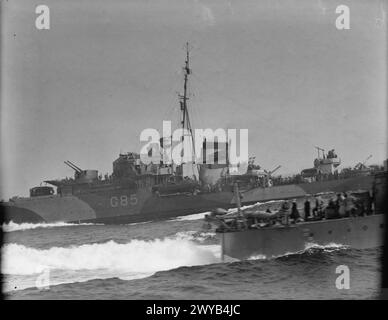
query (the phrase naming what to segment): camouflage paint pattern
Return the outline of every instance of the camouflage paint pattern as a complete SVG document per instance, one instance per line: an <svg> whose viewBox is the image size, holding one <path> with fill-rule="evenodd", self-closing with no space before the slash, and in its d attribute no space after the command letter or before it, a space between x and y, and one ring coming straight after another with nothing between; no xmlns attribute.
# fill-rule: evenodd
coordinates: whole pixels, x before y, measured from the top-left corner
<svg viewBox="0 0 388 320"><path fill-rule="evenodd" d="M208 211L218 207L225 208L230 208L236 205L233 193L228 191L192 194L184 194L165 196L159 196L146 188L137 190L122 186L108 190L103 190L63 196L55 195L27 198L15 198L2 204L5 209L4 221L25 222L55 222L59 221L70 222L126 223L155 220ZM272 200L296 198L321 192L343 192L353 190L372 190L373 176L361 176L346 179L296 184L276 186L264 188L254 188L243 193L242 203L243 205Z"/></svg>

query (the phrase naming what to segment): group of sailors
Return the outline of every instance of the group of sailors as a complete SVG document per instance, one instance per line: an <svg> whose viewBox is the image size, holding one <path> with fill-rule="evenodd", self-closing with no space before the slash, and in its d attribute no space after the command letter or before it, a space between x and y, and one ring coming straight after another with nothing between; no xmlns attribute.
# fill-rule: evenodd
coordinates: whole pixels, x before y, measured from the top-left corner
<svg viewBox="0 0 388 320"><path fill-rule="evenodd" d="M357 198L350 193L342 193L338 193L335 198L330 198L326 206L321 196L314 196L314 206L311 205L311 201L307 198L304 203L304 216L302 217L299 211L296 200L293 200L289 217L291 223L295 223L307 221L313 221L325 219L335 219L349 217L363 216L372 214L373 209L372 208L373 203L372 199L369 195L369 193L363 198Z"/></svg>
<svg viewBox="0 0 388 320"><path fill-rule="evenodd" d="M311 211L311 204L308 198L304 203L304 220L307 221L324 219L332 219L348 217L353 216L361 216L372 213L372 200L368 192L364 198L357 198L350 193L344 193L338 193L335 198L330 198L326 207L321 197L317 196L314 198L315 204L314 208ZM296 216L300 213L296 209L291 212L290 217Z"/></svg>
<svg viewBox="0 0 388 320"><path fill-rule="evenodd" d="M335 219L368 215L372 214L373 210L373 201L368 192L355 196L351 193L339 193L325 202L320 195L315 196L312 201L308 198L305 199L303 207L303 214L298 207L296 198L292 202L284 201L281 205L280 209L273 213L270 208L266 209L268 216L252 215L242 212L234 218L220 219L221 225L219 230L237 230L257 228L295 224L303 222L314 221L325 219Z"/></svg>

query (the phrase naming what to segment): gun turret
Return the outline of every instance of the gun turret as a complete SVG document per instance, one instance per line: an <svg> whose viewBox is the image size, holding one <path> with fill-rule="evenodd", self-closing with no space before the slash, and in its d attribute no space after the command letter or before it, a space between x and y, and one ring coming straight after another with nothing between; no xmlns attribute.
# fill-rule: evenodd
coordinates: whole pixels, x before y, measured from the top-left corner
<svg viewBox="0 0 388 320"><path fill-rule="evenodd" d="M68 160L63 162L65 163L65 164L78 173L82 173L84 171L78 167Z"/></svg>
<svg viewBox="0 0 388 320"><path fill-rule="evenodd" d="M98 180L98 171L96 170L84 170L80 168L73 163L68 160L66 161L64 161L64 163L75 171L75 173L74 177L77 182L83 183L87 183Z"/></svg>

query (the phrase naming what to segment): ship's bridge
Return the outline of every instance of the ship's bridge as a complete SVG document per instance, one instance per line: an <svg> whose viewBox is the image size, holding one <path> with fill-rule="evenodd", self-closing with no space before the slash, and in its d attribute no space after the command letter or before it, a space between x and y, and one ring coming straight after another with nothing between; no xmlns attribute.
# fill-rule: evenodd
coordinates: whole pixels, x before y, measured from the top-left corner
<svg viewBox="0 0 388 320"><path fill-rule="evenodd" d="M341 160L338 158L316 158L314 161L314 167L324 166L327 165L331 165L335 168L339 166L341 164Z"/></svg>
<svg viewBox="0 0 388 320"><path fill-rule="evenodd" d="M341 160L338 157L334 150L334 149L328 151L327 155L325 155L325 153L323 149L317 149L322 151L322 155L321 153L320 155L318 151L318 156L319 157L314 160L314 167L317 171L318 172L322 174L333 174L336 168L341 164Z"/></svg>
<svg viewBox="0 0 388 320"><path fill-rule="evenodd" d="M314 161L314 167L302 170L301 174L305 177L313 177L321 174L325 175L330 174L328 175L336 173L336 168L341 164L341 160L336 154L334 149L329 150L325 155L325 150L319 147L315 147L318 151L318 157Z"/></svg>
<svg viewBox="0 0 388 320"><path fill-rule="evenodd" d="M119 156L113 163L113 176L116 178L126 178L135 176L140 173L140 155L136 153L132 152L130 152L123 154L119 154Z"/></svg>

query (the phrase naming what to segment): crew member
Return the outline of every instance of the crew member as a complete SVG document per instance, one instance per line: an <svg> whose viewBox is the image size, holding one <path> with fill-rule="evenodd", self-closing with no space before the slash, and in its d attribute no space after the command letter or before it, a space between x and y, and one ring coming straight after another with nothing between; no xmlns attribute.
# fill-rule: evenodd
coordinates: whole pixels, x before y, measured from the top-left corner
<svg viewBox="0 0 388 320"><path fill-rule="evenodd" d="M326 219L330 219L337 218L338 216L338 211L336 209L336 205L333 199L330 199L328 204L325 210L325 215Z"/></svg>
<svg viewBox="0 0 388 320"><path fill-rule="evenodd" d="M317 217L320 210L320 202L318 197L316 195L315 200L315 206L313 210L313 216L316 217Z"/></svg>
<svg viewBox="0 0 388 320"><path fill-rule="evenodd" d="M307 198L306 201L304 203L304 210L305 218L306 222L308 220L310 216L310 212L311 208L310 202Z"/></svg>
<svg viewBox="0 0 388 320"><path fill-rule="evenodd" d="M351 216L349 215L355 216L355 199L352 195L348 194L350 195L345 194L345 204L346 216Z"/></svg>
<svg viewBox="0 0 388 320"><path fill-rule="evenodd" d="M342 218L346 216L345 203L345 199L344 195L340 194L338 194L337 199L338 212L340 217Z"/></svg>
<svg viewBox="0 0 388 320"><path fill-rule="evenodd" d="M297 207L296 200L294 200L292 204L292 206L290 218L294 220L295 223L299 218L300 220L300 215L298 210Z"/></svg>

